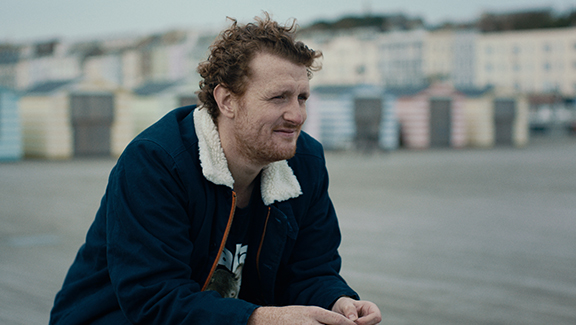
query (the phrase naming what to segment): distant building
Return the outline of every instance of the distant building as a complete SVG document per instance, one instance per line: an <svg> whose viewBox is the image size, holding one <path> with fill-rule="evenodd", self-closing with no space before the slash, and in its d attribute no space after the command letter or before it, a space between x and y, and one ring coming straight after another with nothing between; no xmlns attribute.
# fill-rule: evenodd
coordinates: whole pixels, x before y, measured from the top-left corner
<svg viewBox="0 0 576 325"><path fill-rule="evenodd" d="M424 70L424 45L428 32L424 30L413 30L411 31L395 31L381 34L377 39L378 47L378 68L382 77L381 84L386 87L409 87L422 85L426 83L426 78Z"/></svg>
<svg viewBox="0 0 576 325"><path fill-rule="evenodd" d="M423 63L423 71L428 81L441 80L450 80L457 87L473 87L475 80L475 48L479 33L473 30L464 30L450 29L448 30L442 30L432 31L427 34L424 44Z"/></svg>
<svg viewBox="0 0 576 325"><path fill-rule="evenodd" d="M68 80L80 77L82 73L81 61L79 56L69 55L68 50L69 44L65 44L58 41L45 42L30 44L23 47L20 54L20 58L16 64L17 74L17 89L23 90L31 87L37 84L51 81Z"/></svg>
<svg viewBox="0 0 576 325"><path fill-rule="evenodd" d="M19 60L21 50L20 46L9 44L2 44L0 47L0 87L3 87L11 89L17 89L17 71L16 66Z"/></svg>
<svg viewBox="0 0 576 325"><path fill-rule="evenodd" d="M189 59L190 53L198 39L197 33L175 30L163 34L153 35L146 38L141 41L137 48L140 55L141 71L144 81L174 81L186 78L195 70L195 66Z"/></svg>
<svg viewBox="0 0 576 325"><path fill-rule="evenodd" d="M319 73L315 74L311 81L312 85L338 85L379 84L382 78L381 73L377 68L380 56L377 40L380 34L372 29L357 29L352 32L336 34L329 34L325 32L319 32L311 37L303 40L311 48L322 51L323 55L322 62L322 69Z"/></svg>
<svg viewBox="0 0 576 325"><path fill-rule="evenodd" d="M476 49L476 86L483 87L489 85L508 88L524 93L544 93L557 92L567 96L574 96L576 92L576 27L568 28L500 32L483 34L478 38Z"/></svg>

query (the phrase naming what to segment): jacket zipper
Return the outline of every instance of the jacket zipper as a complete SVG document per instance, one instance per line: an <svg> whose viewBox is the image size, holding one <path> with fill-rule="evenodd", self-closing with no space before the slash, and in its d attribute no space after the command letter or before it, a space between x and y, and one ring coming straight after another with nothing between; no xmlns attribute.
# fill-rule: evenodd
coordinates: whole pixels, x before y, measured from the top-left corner
<svg viewBox="0 0 576 325"><path fill-rule="evenodd" d="M232 190L232 205L228 221L223 238L220 245L218 253L214 262L212 266L209 274L202 288L202 291L205 291L208 286L217 266L224 248L230 231L234 216L235 212L236 204L236 193Z"/></svg>
<svg viewBox="0 0 576 325"><path fill-rule="evenodd" d="M269 220L271 209L272 208L268 207L268 211L264 226L264 227L261 239L259 245L256 258L256 263L257 271L259 279L261 279L260 267L260 263L259 261L260 255L264 240L266 232L267 226Z"/></svg>

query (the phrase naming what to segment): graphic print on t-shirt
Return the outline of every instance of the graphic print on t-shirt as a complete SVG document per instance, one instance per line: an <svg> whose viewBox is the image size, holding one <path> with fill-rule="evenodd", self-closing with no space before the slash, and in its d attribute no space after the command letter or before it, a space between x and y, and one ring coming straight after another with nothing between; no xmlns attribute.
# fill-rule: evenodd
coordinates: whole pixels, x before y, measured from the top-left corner
<svg viewBox="0 0 576 325"><path fill-rule="evenodd" d="M242 271L245 261L248 248L248 245L237 244L234 248L235 252L231 252L229 249L225 248L222 252L218 265L206 290L214 290L221 294L222 297L227 298L237 298L241 287Z"/></svg>

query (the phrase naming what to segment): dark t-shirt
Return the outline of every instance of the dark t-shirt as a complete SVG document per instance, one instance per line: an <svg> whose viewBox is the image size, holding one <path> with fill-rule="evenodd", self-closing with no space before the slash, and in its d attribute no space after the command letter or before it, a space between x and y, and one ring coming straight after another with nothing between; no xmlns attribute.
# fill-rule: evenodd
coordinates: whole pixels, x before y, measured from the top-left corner
<svg viewBox="0 0 576 325"><path fill-rule="evenodd" d="M248 206L244 208L236 208L230 232L216 269L206 290L214 290L218 292L225 298L239 298L253 300L248 297L242 297L240 292L243 286L259 286L256 268L256 257L262 234L267 211L262 202L258 179L250 201Z"/></svg>
<svg viewBox="0 0 576 325"><path fill-rule="evenodd" d="M249 230L251 219L250 206L243 209L236 208L235 214L228 238L225 247L222 252L218 265L206 290L214 290L218 292L225 298L238 298L242 281L242 273L246 260L248 249L250 245L249 240Z"/></svg>

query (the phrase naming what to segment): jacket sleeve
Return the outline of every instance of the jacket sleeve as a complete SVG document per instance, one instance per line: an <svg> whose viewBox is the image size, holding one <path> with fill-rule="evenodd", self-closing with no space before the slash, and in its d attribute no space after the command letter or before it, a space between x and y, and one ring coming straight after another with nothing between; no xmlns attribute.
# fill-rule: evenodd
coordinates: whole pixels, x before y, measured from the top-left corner
<svg viewBox="0 0 576 325"><path fill-rule="evenodd" d="M190 217L188 211L188 193L186 193L173 158L160 147L149 141L138 141L130 144L123 154L109 181L107 209L107 260L111 282L125 316L134 324L245 324L252 313L257 306L238 299L225 299L213 291L201 292L201 284L191 280L193 263L207 261L191 261L194 244L190 238Z"/></svg>
<svg viewBox="0 0 576 325"><path fill-rule="evenodd" d="M310 194L298 199L304 201L304 208L299 211L295 211L299 226L298 234L289 260L285 268L282 268L286 280L283 286L285 294L285 304L299 304L320 306L329 309L340 296L349 296L355 299L359 299L357 293L348 286L345 281L339 274L341 266L341 259L338 250L341 240L341 235L335 211L328 193L328 175L323 157L315 158L315 162L311 164L310 161L303 165L298 177L304 185L303 191Z"/></svg>

